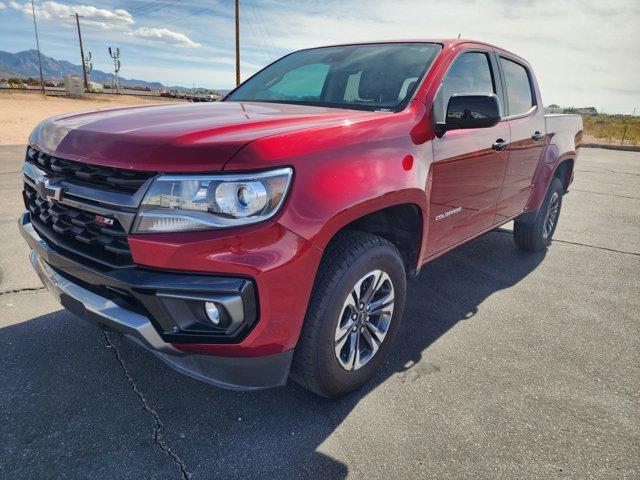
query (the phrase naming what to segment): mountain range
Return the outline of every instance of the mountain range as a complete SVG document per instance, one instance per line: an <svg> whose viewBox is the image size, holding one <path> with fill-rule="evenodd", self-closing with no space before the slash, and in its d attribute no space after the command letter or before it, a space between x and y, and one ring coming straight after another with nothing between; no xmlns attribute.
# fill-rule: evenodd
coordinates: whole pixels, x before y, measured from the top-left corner
<svg viewBox="0 0 640 480"><path fill-rule="evenodd" d="M0 78L19 77L23 78L28 77L39 78L39 67L38 54L37 50L30 49L22 52L12 53L4 51L0 51ZM62 60L58 60L42 55L43 76L47 79L53 79L58 80L67 75L77 75L82 76L82 66L73 64L67 61ZM151 89L161 89L163 85L159 82L150 82L142 80L119 77L120 86L130 87L134 86L147 87ZM94 69L90 75L92 81L104 84L111 84L113 74Z"/></svg>

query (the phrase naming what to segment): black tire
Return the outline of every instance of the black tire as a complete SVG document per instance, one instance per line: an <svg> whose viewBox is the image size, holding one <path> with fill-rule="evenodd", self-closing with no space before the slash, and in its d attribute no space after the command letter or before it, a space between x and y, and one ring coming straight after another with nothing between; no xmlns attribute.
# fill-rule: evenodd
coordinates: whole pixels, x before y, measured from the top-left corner
<svg viewBox="0 0 640 480"><path fill-rule="evenodd" d="M325 251L318 271L300 337L294 353L290 374L291 378L302 386L323 397L334 398L347 394L361 387L371 379L384 363L403 314L406 294L406 279L404 265L396 247L381 237L358 231L347 231L338 234ZM336 350L339 321L341 329L354 320L344 306L347 299L352 297L357 283L366 278L361 284L363 288L370 284L367 275L378 270L387 274L393 289L394 298L392 313L385 317L387 328L386 335L368 361L356 369L348 370L341 364ZM351 337L345 347L349 349L353 336L371 335L363 318L364 327L346 328L347 334L341 338ZM368 343L362 343L362 350L368 348ZM388 289L383 295L390 294ZM356 350L360 344L356 341Z"/></svg>
<svg viewBox="0 0 640 480"><path fill-rule="evenodd" d="M557 226L561 209L564 190L561 182L558 178L554 178L550 185L544 200L540 208L537 213L533 222L521 222L516 219L514 223L514 241L518 248L527 251L540 251L546 249L551 242L554 233ZM556 216L553 220L552 224L548 224L550 216Z"/></svg>

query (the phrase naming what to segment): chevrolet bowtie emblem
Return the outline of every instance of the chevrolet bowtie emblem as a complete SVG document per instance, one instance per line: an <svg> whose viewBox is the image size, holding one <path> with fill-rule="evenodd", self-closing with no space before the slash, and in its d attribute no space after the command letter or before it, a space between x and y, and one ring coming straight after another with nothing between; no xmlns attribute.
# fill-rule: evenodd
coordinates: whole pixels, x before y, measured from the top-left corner
<svg viewBox="0 0 640 480"><path fill-rule="evenodd" d="M66 191L66 187L61 186L51 182L50 178L44 177L40 177L35 180L35 187L38 192L49 200L53 200L60 201L63 193Z"/></svg>

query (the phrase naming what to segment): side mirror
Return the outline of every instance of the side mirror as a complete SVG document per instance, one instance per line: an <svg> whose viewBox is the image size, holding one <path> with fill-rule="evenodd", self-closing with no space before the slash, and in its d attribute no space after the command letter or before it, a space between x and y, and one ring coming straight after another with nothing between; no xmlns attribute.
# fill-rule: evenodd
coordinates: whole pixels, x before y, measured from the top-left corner
<svg viewBox="0 0 640 480"><path fill-rule="evenodd" d="M445 131L458 129L487 128L495 126L500 120L502 116L500 102L496 94L478 95L459 95L455 94L450 97L447 108L445 122L437 125L437 129L440 137Z"/></svg>

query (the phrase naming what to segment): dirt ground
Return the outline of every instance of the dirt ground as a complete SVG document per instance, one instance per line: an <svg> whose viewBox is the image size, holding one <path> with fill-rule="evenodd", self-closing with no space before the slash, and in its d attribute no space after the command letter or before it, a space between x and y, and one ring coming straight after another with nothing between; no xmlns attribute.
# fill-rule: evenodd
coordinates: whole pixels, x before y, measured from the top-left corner
<svg viewBox="0 0 640 480"><path fill-rule="evenodd" d="M66 97L52 96L46 96L38 93L0 92L0 145L7 145L26 144L29 133L37 123L50 116L66 113L94 110L102 110L125 105L134 105L153 104L180 101L158 97L148 98L126 95L88 95L80 99L74 99Z"/></svg>

